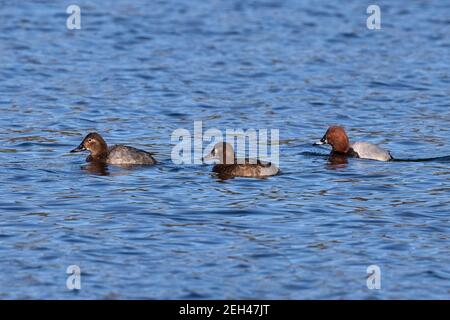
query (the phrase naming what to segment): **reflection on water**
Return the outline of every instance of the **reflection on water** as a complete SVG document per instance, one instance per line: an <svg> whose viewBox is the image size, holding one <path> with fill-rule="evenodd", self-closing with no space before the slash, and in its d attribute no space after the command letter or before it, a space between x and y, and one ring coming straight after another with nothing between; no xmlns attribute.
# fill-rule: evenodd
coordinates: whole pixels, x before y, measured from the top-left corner
<svg viewBox="0 0 450 320"><path fill-rule="evenodd" d="M377 31L365 29L366 4L356 1L333 4L328 1L154 1L109 0L100 2L80 2L83 29L67 31L65 10L55 1L5 2L1 11L0 56L0 215L0 298L84 299L89 298L319 298L323 299L362 298L449 298L450 281L450 238L449 106L450 70L448 63L448 1L409 2L407 12L401 0L382 5L382 29ZM207 165L176 165L171 162L171 133L178 128L192 128L194 121L201 121L206 129L249 128L280 129L280 175L264 179L219 179ZM160 163L150 168L97 165L68 153L91 130L106 135L111 144L121 143L157 153ZM310 146L331 124L342 124L355 141L369 141L390 150L396 159L431 159L427 161L403 161L381 162L329 156L329 149ZM82 289L76 294L66 289L66 269L70 264L81 267ZM375 264L382 269L382 290L368 290L366 284L366 268Z"/></svg>
<svg viewBox="0 0 450 320"><path fill-rule="evenodd" d="M328 161L331 167L334 167L345 168L348 163L348 157L344 155L336 154L330 154L328 158Z"/></svg>
<svg viewBox="0 0 450 320"><path fill-rule="evenodd" d="M108 169L108 165L98 162L90 162L85 165L81 166L81 169L91 174L99 175L101 176L105 176L110 175L110 173Z"/></svg>

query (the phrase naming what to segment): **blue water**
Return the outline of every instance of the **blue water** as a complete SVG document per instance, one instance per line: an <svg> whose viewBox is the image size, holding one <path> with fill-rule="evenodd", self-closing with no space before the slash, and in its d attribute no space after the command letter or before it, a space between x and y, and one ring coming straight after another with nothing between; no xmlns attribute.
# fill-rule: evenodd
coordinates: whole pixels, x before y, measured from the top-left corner
<svg viewBox="0 0 450 320"><path fill-rule="evenodd" d="M171 298L206 299L230 298L291 299L450 299L450 162L448 158L414 162L380 162L351 159L346 164L329 163L327 148L312 147L331 123L345 125L352 140L364 140L386 146L398 160L450 156L450 1L376 1L381 8L382 30L367 30L367 1L234 0L146 1L123 0L95 1L76 0L81 9L81 30L66 30L68 1L0 1L0 299L94 299ZM193 122L201 120L207 128L280 128L281 175L266 180L241 178L221 181L211 174L211 165L174 165L171 160L171 132L179 127L193 131ZM83 155L70 153L88 131L99 131L108 142L129 144L155 153L160 165L148 168L125 169L111 166L101 173L85 165ZM81 267L81 291L69 291L66 286L68 265ZM381 290L368 290L366 267L375 264L381 268Z"/></svg>

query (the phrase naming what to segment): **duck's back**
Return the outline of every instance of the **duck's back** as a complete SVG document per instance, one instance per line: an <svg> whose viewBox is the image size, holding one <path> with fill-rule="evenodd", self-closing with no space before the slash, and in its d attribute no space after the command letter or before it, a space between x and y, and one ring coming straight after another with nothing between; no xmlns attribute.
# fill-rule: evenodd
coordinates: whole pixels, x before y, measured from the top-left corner
<svg viewBox="0 0 450 320"><path fill-rule="evenodd" d="M242 177L265 177L275 175L279 173L279 169L274 165L267 162L257 161L257 163L250 163L248 162L244 164L218 164L213 167L213 172L219 173L220 175Z"/></svg>
<svg viewBox="0 0 450 320"><path fill-rule="evenodd" d="M109 148L108 153L107 161L106 162L110 164L137 165L145 164L146 165L152 165L156 163L156 160L153 158L151 153L132 147L121 145L116 145Z"/></svg>
<svg viewBox="0 0 450 320"><path fill-rule="evenodd" d="M356 142L352 144L351 145L351 149L356 153L359 158L376 160L383 161L388 161L392 160L392 157L388 150L383 149L376 145L370 143L364 142Z"/></svg>

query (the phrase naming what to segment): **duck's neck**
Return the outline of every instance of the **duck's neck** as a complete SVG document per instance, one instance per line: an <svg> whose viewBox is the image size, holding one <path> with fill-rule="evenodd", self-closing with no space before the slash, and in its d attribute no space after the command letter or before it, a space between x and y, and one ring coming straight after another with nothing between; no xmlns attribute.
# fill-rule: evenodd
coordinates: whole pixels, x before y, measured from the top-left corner
<svg viewBox="0 0 450 320"><path fill-rule="evenodd" d="M334 144L332 150L335 153L342 154L346 154L350 152L350 150L351 150L349 141L345 141L345 142Z"/></svg>
<svg viewBox="0 0 450 320"><path fill-rule="evenodd" d="M90 159L93 161L101 162L105 162L107 158L108 155L107 152L104 152L100 153L93 153L90 155Z"/></svg>
<svg viewBox="0 0 450 320"><path fill-rule="evenodd" d="M108 154L108 147L106 143L107 142L102 141L99 149L91 152L90 156L93 161L99 161L103 162L106 161Z"/></svg>
<svg viewBox="0 0 450 320"><path fill-rule="evenodd" d="M237 164L237 158L235 154L231 155L233 156L229 155L225 155L220 163L224 165L230 165Z"/></svg>
<svg viewBox="0 0 450 320"><path fill-rule="evenodd" d="M332 152L332 154L339 156L355 157L359 157L358 153L354 151L350 146L345 152L343 152L337 151L333 149Z"/></svg>

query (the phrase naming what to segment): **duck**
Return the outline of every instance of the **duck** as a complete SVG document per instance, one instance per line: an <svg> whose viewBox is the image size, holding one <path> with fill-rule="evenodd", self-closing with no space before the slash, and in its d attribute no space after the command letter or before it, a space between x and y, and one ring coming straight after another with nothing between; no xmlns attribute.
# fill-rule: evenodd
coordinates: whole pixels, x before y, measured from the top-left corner
<svg viewBox="0 0 450 320"><path fill-rule="evenodd" d="M91 162L118 165L153 165L157 163L151 153L133 147L122 145L116 145L109 147L100 134L96 132L91 132L86 136L78 147L70 151L72 153L86 151L90 152L89 156L86 158L86 162Z"/></svg>
<svg viewBox="0 0 450 320"><path fill-rule="evenodd" d="M217 142L214 146L209 154L203 158L204 161L208 161L212 160L217 161L212 170L222 178L242 177L261 178L277 175L280 171L280 169L270 162L266 162L255 159L244 158L242 159L237 159L233 148L231 144L224 142Z"/></svg>
<svg viewBox="0 0 450 320"><path fill-rule="evenodd" d="M366 142L356 142L350 143L348 136L344 128L340 126L330 126L328 129L322 139L313 145L322 145L327 144L332 147L331 156L342 155L352 157L381 161L391 161L393 158L390 152L376 145Z"/></svg>

